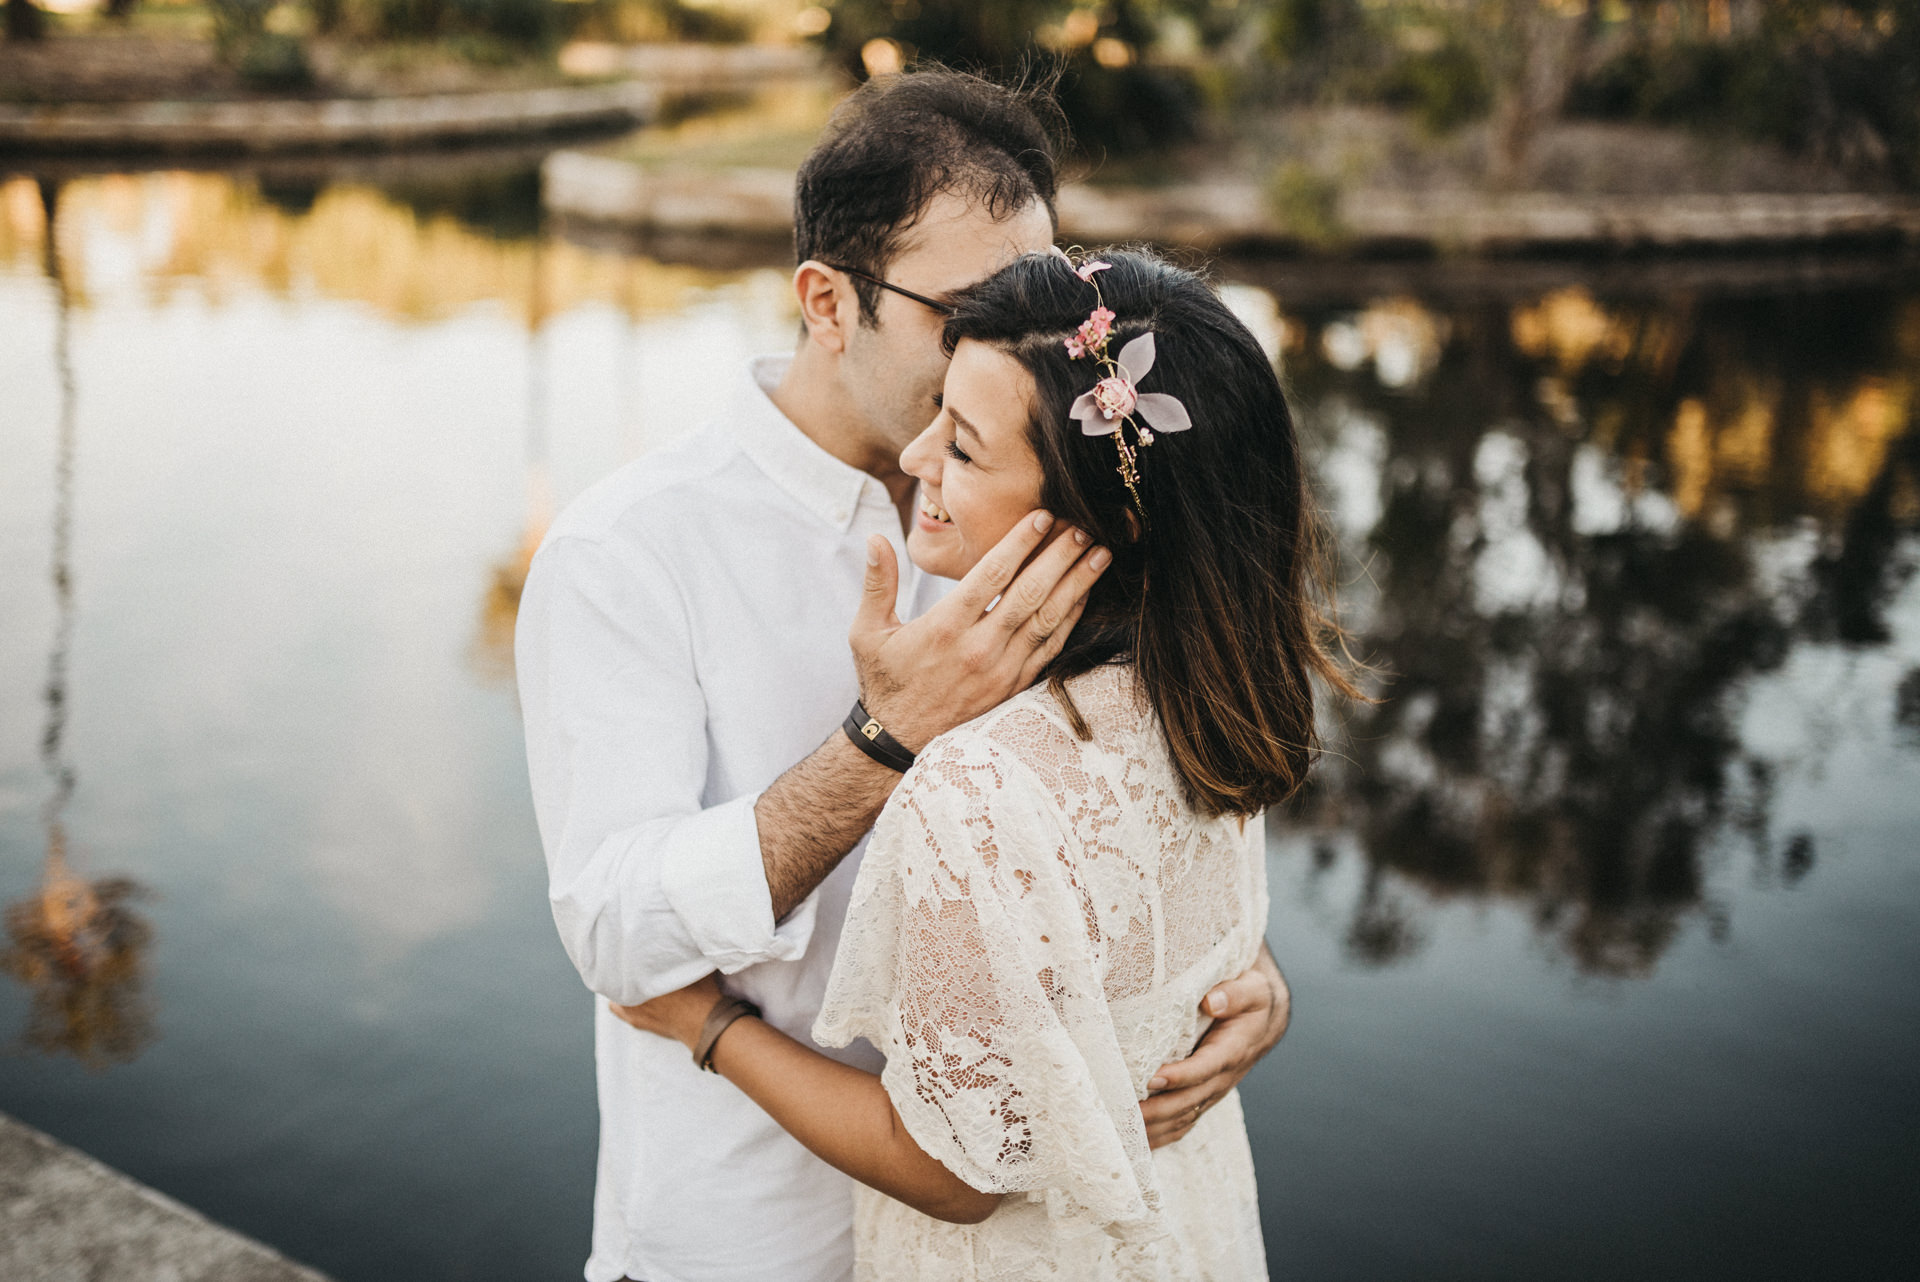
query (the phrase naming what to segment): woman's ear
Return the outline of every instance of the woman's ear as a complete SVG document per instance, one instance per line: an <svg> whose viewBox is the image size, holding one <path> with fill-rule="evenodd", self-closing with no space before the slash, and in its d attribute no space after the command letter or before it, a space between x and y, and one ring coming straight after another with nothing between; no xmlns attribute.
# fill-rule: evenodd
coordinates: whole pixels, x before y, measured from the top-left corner
<svg viewBox="0 0 1920 1282"><path fill-rule="evenodd" d="M809 340L836 354L846 350L849 326L858 323L858 301L848 276L812 259L799 264L794 274L793 287Z"/></svg>

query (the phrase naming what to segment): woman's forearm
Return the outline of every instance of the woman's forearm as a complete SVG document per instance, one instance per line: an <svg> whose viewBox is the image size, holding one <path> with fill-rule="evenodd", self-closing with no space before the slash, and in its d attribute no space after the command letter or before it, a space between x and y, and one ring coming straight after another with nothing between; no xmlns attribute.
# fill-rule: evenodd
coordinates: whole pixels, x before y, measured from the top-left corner
<svg viewBox="0 0 1920 1282"><path fill-rule="evenodd" d="M878 1077L840 1063L791 1038L758 1019L742 1017L726 1029L713 1049L710 1064L816 1156L853 1178L932 1217L955 1223L977 1223L992 1213L1001 1195L977 1192L920 1148L899 1118Z"/></svg>

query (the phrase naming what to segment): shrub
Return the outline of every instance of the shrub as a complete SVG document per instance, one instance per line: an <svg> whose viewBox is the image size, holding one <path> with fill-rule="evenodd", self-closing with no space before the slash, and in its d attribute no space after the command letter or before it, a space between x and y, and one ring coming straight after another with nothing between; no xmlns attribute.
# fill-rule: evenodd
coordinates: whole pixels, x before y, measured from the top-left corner
<svg viewBox="0 0 1920 1282"><path fill-rule="evenodd" d="M303 41L290 35L262 32L247 38L239 46L233 63L241 79L250 87L267 91L284 92L304 89L312 85L314 78Z"/></svg>
<svg viewBox="0 0 1920 1282"><path fill-rule="evenodd" d="M1139 0L1121 0L1076 12L1092 19L1076 31L1057 23L1066 7L1043 0L1006 0L986 5L973 0L918 0L909 6L888 0L841 0L821 41L851 73L864 75L861 53L868 41L881 36L899 43L909 59L920 57L987 74L1008 75L1039 62L1057 66L1061 73L1057 96L1077 146L1090 154L1130 154L1192 139L1198 132L1204 103L1200 87L1190 70L1142 61L1158 33ZM1178 6L1162 3L1151 7L1161 14Z"/></svg>
<svg viewBox="0 0 1920 1282"><path fill-rule="evenodd" d="M1766 24L1738 38L1658 41L1644 30L1574 85L1567 107L1571 114L1718 128L1840 164L1864 175L1920 187L1920 0L1898 0L1874 12L1872 22L1847 23L1836 18L1850 7L1786 3L1770 9Z"/></svg>

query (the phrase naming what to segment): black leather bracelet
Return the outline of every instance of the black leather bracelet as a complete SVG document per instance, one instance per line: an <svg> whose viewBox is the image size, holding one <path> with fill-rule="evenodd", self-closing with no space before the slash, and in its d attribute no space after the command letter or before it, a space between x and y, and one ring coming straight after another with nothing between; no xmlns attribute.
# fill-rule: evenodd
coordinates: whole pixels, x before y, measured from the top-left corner
<svg viewBox="0 0 1920 1282"><path fill-rule="evenodd" d="M902 774L913 765L916 756L896 740L874 719L869 715L861 702L857 699L842 727L848 738L870 758Z"/></svg>

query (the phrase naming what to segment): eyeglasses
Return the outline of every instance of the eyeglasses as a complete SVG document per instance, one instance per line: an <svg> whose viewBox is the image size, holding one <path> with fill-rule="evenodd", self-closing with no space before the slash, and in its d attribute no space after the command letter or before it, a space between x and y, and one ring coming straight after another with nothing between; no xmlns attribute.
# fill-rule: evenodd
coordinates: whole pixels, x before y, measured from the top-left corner
<svg viewBox="0 0 1920 1282"><path fill-rule="evenodd" d="M829 268L867 281L872 284L910 299L948 317L954 316L958 308L953 304L939 301L901 287L875 276L853 268L826 263Z"/></svg>

